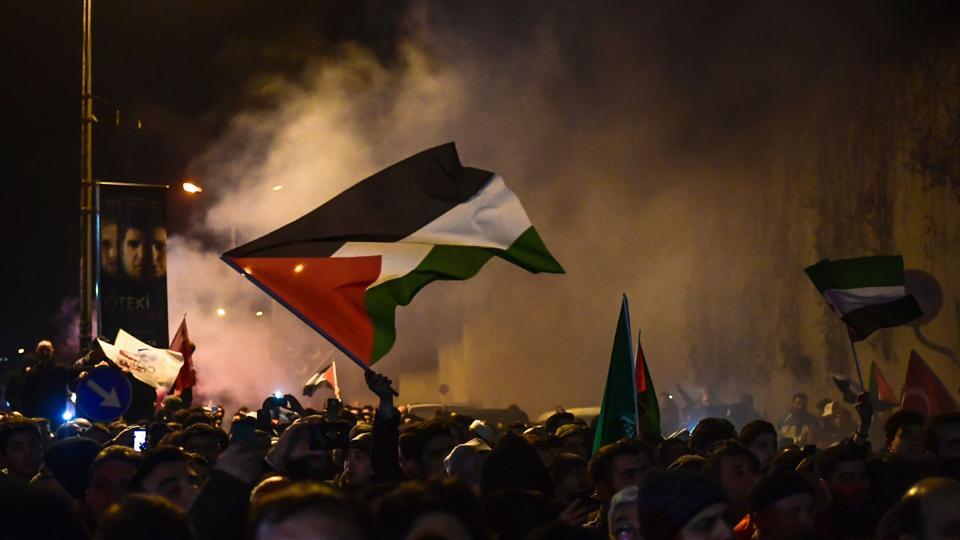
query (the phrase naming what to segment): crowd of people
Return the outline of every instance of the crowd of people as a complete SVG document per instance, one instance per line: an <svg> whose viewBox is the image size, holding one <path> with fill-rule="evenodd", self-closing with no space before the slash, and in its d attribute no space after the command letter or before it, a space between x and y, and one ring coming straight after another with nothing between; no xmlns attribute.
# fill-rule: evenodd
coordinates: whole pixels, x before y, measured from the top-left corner
<svg viewBox="0 0 960 540"><path fill-rule="evenodd" d="M294 396L268 396L260 405L226 413L220 407L193 407L190 394L168 396L155 406L132 407L124 418L108 423L62 418L65 395L104 359L89 355L70 367L56 364L52 345L42 341L33 356L5 377L5 408L0 416L0 538L186 539L496 539L601 538L661 540L686 539L937 539L960 538L960 412L930 416L908 409L879 412L870 397L863 393L844 417L840 403L824 403L818 415L808 411L807 396L795 394L792 408L778 425L759 418L751 403L712 408L709 398L677 412L663 399L663 425L680 428L669 433L643 433L594 448L595 423L559 409L543 423L498 424L440 410L433 418L419 418L395 402L389 378L370 372L366 381L377 405L353 408L331 398L323 411L303 407ZM689 430L682 423L698 412L704 414Z"/></svg>

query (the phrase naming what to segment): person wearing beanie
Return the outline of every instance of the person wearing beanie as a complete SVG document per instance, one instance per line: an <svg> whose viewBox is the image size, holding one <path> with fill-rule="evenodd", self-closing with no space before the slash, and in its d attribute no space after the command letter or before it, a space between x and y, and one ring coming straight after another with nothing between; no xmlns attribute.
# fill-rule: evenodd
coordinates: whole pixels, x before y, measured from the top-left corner
<svg viewBox="0 0 960 540"><path fill-rule="evenodd" d="M730 439L737 440L737 433L735 427L728 420L721 418L705 418L698 423L691 434L689 442L690 449L694 452L705 457L709 454L710 449L715 443Z"/></svg>
<svg viewBox="0 0 960 540"><path fill-rule="evenodd" d="M763 420L755 420L744 425L741 429L739 435L739 442L751 451L760 463L762 467L767 467L777 455L777 432L773 424Z"/></svg>
<svg viewBox="0 0 960 540"><path fill-rule="evenodd" d="M74 499L79 501L83 500L87 488L89 471L91 466L101 449L100 445L94 441L84 438L75 437L59 441L52 445L43 456L43 464L39 473L31 482L32 485L64 492Z"/></svg>
<svg viewBox="0 0 960 540"><path fill-rule="evenodd" d="M637 492L640 533L645 540L726 540L732 538L731 529L724 519L727 506L723 492L719 484L706 474L682 469L656 470L647 473Z"/></svg>
<svg viewBox="0 0 960 540"><path fill-rule="evenodd" d="M814 528L814 489L803 475L791 469L778 467L770 470L755 483L749 494L750 512L734 529L734 538L740 540L769 538L786 531L812 532Z"/></svg>

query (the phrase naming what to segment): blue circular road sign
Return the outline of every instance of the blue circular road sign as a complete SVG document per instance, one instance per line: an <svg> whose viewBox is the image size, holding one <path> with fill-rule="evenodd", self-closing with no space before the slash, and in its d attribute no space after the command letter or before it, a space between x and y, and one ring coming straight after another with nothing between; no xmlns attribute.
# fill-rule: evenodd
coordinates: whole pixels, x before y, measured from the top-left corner
<svg viewBox="0 0 960 540"><path fill-rule="evenodd" d="M123 415L130 406L132 399L131 385L124 373L119 369L112 367L101 367L88 372L87 376L80 381L77 388L77 406L86 418L96 421L111 421Z"/></svg>

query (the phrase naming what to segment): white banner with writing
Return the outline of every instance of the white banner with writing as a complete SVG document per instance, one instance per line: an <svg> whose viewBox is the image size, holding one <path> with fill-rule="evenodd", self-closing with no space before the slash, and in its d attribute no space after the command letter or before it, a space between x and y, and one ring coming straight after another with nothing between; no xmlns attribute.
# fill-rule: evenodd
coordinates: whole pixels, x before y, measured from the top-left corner
<svg viewBox="0 0 960 540"><path fill-rule="evenodd" d="M106 356L119 367L128 370L137 379L156 388L170 388L176 378L183 363L183 358L181 353L169 350L152 347L143 342L121 329L120 329L114 344L110 344L101 340L97 340Z"/></svg>

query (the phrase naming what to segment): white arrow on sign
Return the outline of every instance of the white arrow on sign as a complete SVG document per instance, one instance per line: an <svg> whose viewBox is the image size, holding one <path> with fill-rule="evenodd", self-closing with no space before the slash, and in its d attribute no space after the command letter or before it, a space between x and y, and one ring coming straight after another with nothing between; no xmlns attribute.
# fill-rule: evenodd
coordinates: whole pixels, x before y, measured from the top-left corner
<svg viewBox="0 0 960 540"><path fill-rule="evenodd" d="M88 380L87 384L91 389L103 399L100 405L106 407L120 408L121 405L115 388L111 389L109 393L106 391L93 380Z"/></svg>

